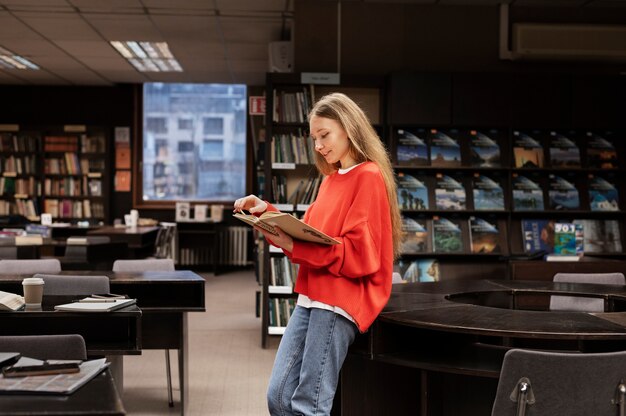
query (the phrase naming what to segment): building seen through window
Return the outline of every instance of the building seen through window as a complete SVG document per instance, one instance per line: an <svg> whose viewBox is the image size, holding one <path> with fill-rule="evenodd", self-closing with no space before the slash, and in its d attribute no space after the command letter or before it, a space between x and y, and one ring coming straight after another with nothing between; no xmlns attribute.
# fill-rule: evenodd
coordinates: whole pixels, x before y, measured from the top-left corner
<svg viewBox="0 0 626 416"><path fill-rule="evenodd" d="M187 84L145 83L144 87L143 156L143 200L196 200L231 201L244 194L246 189L246 86L237 84Z"/></svg>

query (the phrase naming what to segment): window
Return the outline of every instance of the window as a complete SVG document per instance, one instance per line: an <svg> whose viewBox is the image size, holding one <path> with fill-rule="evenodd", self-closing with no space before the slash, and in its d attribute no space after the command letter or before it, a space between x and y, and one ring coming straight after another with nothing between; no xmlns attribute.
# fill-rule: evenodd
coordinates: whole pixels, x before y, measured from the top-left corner
<svg viewBox="0 0 626 416"><path fill-rule="evenodd" d="M143 145L142 195L144 201L167 201L186 200L231 201L246 193L246 86L237 84L187 84L145 83L143 89Z"/></svg>

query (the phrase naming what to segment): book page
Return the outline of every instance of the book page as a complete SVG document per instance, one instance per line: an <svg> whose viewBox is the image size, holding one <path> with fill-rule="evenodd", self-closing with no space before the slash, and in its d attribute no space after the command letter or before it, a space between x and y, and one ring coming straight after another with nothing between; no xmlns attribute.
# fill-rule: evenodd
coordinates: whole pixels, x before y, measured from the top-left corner
<svg viewBox="0 0 626 416"><path fill-rule="evenodd" d="M308 225L289 214L273 212L265 212L260 218L263 223L277 226L286 233L294 238L307 241L325 244L339 244L341 243L320 231Z"/></svg>

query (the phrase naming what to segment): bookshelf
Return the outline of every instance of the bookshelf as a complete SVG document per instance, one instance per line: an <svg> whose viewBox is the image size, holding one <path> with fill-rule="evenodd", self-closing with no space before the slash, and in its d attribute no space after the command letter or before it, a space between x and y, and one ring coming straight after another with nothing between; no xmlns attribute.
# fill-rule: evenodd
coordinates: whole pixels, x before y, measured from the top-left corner
<svg viewBox="0 0 626 416"><path fill-rule="evenodd" d="M317 85L302 83L300 74L273 74L267 75L266 92L267 101L266 110L266 128L265 161L264 168L265 188L264 197L280 210L302 217L309 205L315 198L322 179L318 174L313 160L314 150L308 137L308 127L307 116L315 101L324 95L333 92L344 92L362 106L382 136L384 112L384 78L369 76L348 76L341 74L341 85ZM295 306L296 296L292 290L297 274L297 267L289 262L282 252L264 242L261 251L259 271L261 275L262 290L260 299L261 315L262 346L266 348L269 335L282 335L290 314Z"/></svg>
<svg viewBox="0 0 626 416"><path fill-rule="evenodd" d="M46 131L42 138L44 161L44 176L43 211L52 214L53 220L74 222L76 221L105 222L109 215L106 195L109 195L108 179L109 165L107 133L102 129L83 126L65 126L61 129L51 129Z"/></svg>
<svg viewBox="0 0 626 416"><path fill-rule="evenodd" d="M11 131L0 132L0 160L2 175L0 179L0 215L17 214L23 215L32 221L39 221L41 212L51 213L54 221L70 222L87 221L95 223L108 221L109 215L109 160L107 130L95 127L66 125L61 127L42 127L23 129L15 125Z"/></svg>
<svg viewBox="0 0 626 416"><path fill-rule="evenodd" d="M40 140L38 133L19 131L19 126L5 126L4 131L0 130L0 178L0 215L21 215L33 221L39 220L40 211L39 202L42 194L41 179Z"/></svg>

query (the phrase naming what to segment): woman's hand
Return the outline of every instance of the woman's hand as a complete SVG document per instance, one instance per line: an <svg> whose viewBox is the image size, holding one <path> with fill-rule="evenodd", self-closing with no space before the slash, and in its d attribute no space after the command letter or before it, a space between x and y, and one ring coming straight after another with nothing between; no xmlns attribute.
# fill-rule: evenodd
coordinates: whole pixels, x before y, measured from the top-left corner
<svg viewBox="0 0 626 416"><path fill-rule="evenodd" d="M265 238L273 244L289 252L293 252L293 239L289 235L285 233L278 227L274 226L274 227L278 233L278 236L271 234L264 230L259 227L253 227L257 230L263 234Z"/></svg>
<svg viewBox="0 0 626 416"><path fill-rule="evenodd" d="M267 208L267 204L255 195L250 195L236 200L234 204L234 208L233 212L240 212L245 209L251 213L261 213L265 212Z"/></svg>

